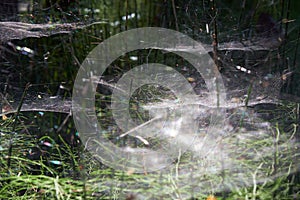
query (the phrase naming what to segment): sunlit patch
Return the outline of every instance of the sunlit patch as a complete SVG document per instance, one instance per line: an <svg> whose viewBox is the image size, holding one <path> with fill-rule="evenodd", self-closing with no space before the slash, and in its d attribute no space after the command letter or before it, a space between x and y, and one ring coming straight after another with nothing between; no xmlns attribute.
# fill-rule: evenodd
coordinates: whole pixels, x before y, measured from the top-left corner
<svg viewBox="0 0 300 200"><path fill-rule="evenodd" d="M209 26L210 25L206 24L206 32L208 35L210 31L209 30Z"/></svg>
<svg viewBox="0 0 300 200"><path fill-rule="evenodd" d="M128 174L126 175L130 175L134 174L135 170L132 168L133 169L129 169L126 173Z"/></svg>
<svg viewBox="0 0 300 200"><path fill-rule="evenodd" d="M21 54L26 55L29 57L33 57L35 54L35 52L31 49L28 47L23 47L16 45L11 42L8 42L8 46L9 45L13 48L21 53Z"/></svg>
<svg viewBox="0 0 300 200"><path fill-rule="evenodd" d="M41 141L42 144L46 146L50 147L54 146L52 144L46 141Z"/></svg>
<svg viewBox="0 0 300 200"><path fill-rule="evenodd" d="M10 111L13 110L12 106L11 106L7 104L3 105L2 106L2 113L5 113Z"/></svg>
<svg viewBox="0 0 300 200"><path fill-rule="evenodd" d="M44 112L40 112L42 111L38 112L40 116L43 116L44 114Z"/></svg>
<svg viewBox="0 0 300 200"><path fill-rule="evenodd" d="M2 120L7 120L9 118L5 115L2 115Z"/></svg>
<svg viewBox="0 0 300 200"><path fill-rule="evenodd" d="M147 140L142 137L137 135L138 136L134 136L141 141L146 145L149 145L150 144Z"/></svg>
<svg viewBox="0 0 300 200"><path fill-rule="evenodd" d="M55 165L62 165L62 162L57 160L50 160L49 162Z"/></svg>
<svg viewBox="0 0 300 200"><path fill-rule="evenodd" d="M130 60L135 61L139 60L138 59L138 57L136 56L130 56Z"/></svg>
<svg viewBox="0 0 300 200"><path fill-rule="evenodd" d="M213 195L209 195L206 200L217 200L217 198Z"/></svg>
<svg viewBox="0 0 300 200"><path fill-rule="evenodd" d="M251 74L251 70L245 68L241 66L237 65L236 68L237 69L241 71L242 72L249 74Z"/></svg>
<svg viewBox="0 0 300 200"><path fill-rule="evenodd" d="M193 77L189 77L186 79L190 82L195 82L196 81Z"/></svg>

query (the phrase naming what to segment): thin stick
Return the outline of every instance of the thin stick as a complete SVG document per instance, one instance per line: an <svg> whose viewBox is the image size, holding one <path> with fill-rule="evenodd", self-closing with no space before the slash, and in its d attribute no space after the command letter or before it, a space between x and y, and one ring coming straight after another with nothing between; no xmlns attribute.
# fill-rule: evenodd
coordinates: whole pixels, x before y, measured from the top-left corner
<svg viewBox="0 0 300 200"><path fill-rule="evenodd" d="M140 129L145 126L149 124L154 121L157 121L155 120L161 119L160 115L159 117L152 118L152 119L144 123L139 125L132 129L124 133L119 136L121 138L139 129Z"/></svg>
<svg viewBox="0 0 300 200"><path fill-rule="evenodd" d="M72 114L71 109L70 111L66 117L57 130L56 133L59 133L66 124L71 116L72 116Z"/></svg>
<svg viewBox="0 0 300 200"><path fill-rule="evenodd" d="M284 2L286 1L282 0L281 1L281 16L280 16L282 21L283 18L284 20L284 9L285 8L284 4L285 6ZM281 22L280 24L280 31L281 33L283 29L282 24Z"/></svg>
<svg viewBox="0 0 300 200"><path fill-rule="evenodd" d="M238 22L238 28L241 28L241 22L244 15L245 10L246 0L243 0L242 4L241 5L241 11Z"/></svg>
<svg viewBox="0 0 300 200"><path fill-rule="evenodd" d="M298 50L300 38L300 27L299 27L297 39L295 51L293 63L292 67L295 68L296 67L296 63Z"/></svg>
<svg viewBox="0 0 300 200"><path fill-rule="evenodd" d="M176 10L175 1L173 0L172 1L173 15L174 15L175 21L176 31L179 31L178 22L177 13L176 15Z"/></svg>
<svg viewBox="0 0 300 200"><path fill-rule="evenodd" d="M134 0L134 6L135 20L135 28L138 28L138 24L139 20L138 19L138 11L137 0Z"/></svg>
<svg viewBox="0 0 300 200"><path fill-rule="evenodd" d="M15 131L16 126L17 122L17 119L20 113L21 109L22 106L26 95L28 90L31 85L32 84L28 83L27 84L21 98L21 100L18 106L17 111L16 113L15 113L13 126L11 134L13 134ZM11 162L11 158L13 146L13 139L12 135L11 135L9 143L8 155L7 166L7 172L9 173L10 166Z"/></svg>
<svg viewBox="0 0 300 200"><path fill-rule="evenodd" d="M14 122L12 130L13 133L15 130L17 119L18 115L19 116L21 109L22 106L26 95L28 90L31 85L32 84L28 83L26 85L23 93L19 104L17 109L17 113L16 111L14 118Z"/></svg>
<svg viewBox="0 0 300 200"><path fill-rule="evenodd" d="M218 63L218 57L217 53L218 47L218 40L217 19L216 21L217 15L217 10L215 5L215 1L214 0L212 1L212 5L211 9L214 15L213 17L214 33L212 34L213 42L213 57L214 61L218 68L219 68Z"/></svg>
<svg viewBox="0 0 300 200"><path fill-rule="evenodd" d="M287 3L287 8L286 17L287 21L285 25L285 39L287 39L288 31L288 27L289 21L288 23L290 12L290 0L288 0Z"/></svg>
<svg viewBox="0 0 300 200"><path fill-rule="evenodd" d="M125 5L126 3L126 14L125 18L126 16L125 25L125 31L129 30L128 29L128 20L129 10L128 12L129 8L129 4L128 0L126 0Z"/></svg>

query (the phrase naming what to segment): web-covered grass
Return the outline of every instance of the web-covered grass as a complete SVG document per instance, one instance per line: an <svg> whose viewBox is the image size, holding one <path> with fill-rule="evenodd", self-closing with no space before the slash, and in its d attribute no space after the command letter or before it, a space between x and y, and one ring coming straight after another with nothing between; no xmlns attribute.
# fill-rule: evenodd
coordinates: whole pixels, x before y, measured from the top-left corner
<svg viewBox="0 0 300 200"><path fill-rule="evenodd" d="M83 32L77 31L74 37L64 36L56 36L50 41L45 37L36 47L36 57L32 59L20 54L17 60L5 53L2 66L8 66L9 83L5 76L0 79L11 86L5 103L13 105L14 112L2 116L0 127L0 199L126 199L133 195L138 199L183 199L192 198L205 199L209 194L213 194L219 199L299 199L299 102L294 99L278 100L283 86L286 91L296 94L299 88L296 81L299 74L297 62L297 22L287 22L292 25L288 27L289 38L279 48L260 51L249 51L224 49L219 52L218 64L227 90L227 103L218 109L224 117L221 122L206 96L208 91L201 76L184 61L178 57L158 50L134 52L120 57L105 74L105 81L108 85L98 85L96 114L104 129L101 134L121 149L126 147L156 150L161 148L172 151L171 163L160 171L150 172L138 173L134 171L118 171L104 165L96 159L92 152L88 152L80 141L69 114L70 102L62 97L51 98L55 96L70 95L69 81L75 76L73 72L89 51L96 44L110 34L108 26L100 25L104 32L98 32L99 27L92 27ZM220 45L235 41L241 43L259 36L256 32L257 22L260 12L266 11L274 18L279 19L281 14L279 2L268 6L271 1L265 1L255 9L256 14L251 16L250 0L244 7L235 1L225 1L217 5L218 13L211 10L211 5L207 5L200 1L190 1L190 5L177 5L177 21L175 20L171 4L162 7L166 28L174 28L176 22L184 33L208 45L212 44L213 21L217 15ZM112 118L110 95L118 79L124 73L140 63L159 61L173 67L187 78L199 97L199 101L182 104L167 89L154 85L147 86L135 92L130 103L130 115L144 132L142 139L130 134L120 138L123 133ZM21 94L23 90L22 85L28 79L18 75L27 74L28 70L42 93L31 94L24 102L20 101L19 95L13 96L15 89ZM30 39L26 41L18 41L16 45L33 47L37 40ZM148 120L156 117L163 122L163 128L156 120L149 126L145 126ZM14 117L18 104L23 104L23 109L27 108L27 112L19 113ZM160 130L159 134L147 138L147 131ZM284 80L285 68L294 75ZM252 73L243 72L236 66L244 67ZM196 123L199 127L195 133L192 124ZM130 56L137 56L139 61L130 60ZM62 91L54 92L58 87L63 88L67 85ZM167 137L179 137L174 140ZM124 30L124 26L120 26L120 30ZM281 23L285 29L286 23ZM21 77L22 81L15 81Z"/></svg>

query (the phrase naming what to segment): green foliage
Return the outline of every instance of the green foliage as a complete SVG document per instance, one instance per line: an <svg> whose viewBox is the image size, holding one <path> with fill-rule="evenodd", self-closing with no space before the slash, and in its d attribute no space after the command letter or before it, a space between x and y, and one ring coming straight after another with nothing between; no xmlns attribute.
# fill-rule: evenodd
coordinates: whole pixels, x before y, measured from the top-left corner
<svg viewBox="0 0 300 200"><path fill-rule="evenodd" d="M222 175L206 173L203 177L197 177L199 181L195 187L207 181L211 192L194 190L192 185L180 186L183 182L176 175L180 169L180 165L189 167L190 171L185 172L190 175L196 167L189 164L192 156L187 152L174 161L175 167L170 169L165 173L156 172L135 175L134 171L122 172L106 167L85 150L79 139L71 119L66 114L30 112L18 116L16 129L12 130L14 119L9 115L0 120L0 199L124 199L131 193L138 194L140 198L182 199L186 196L192 196L204 199L211 193L216 193L217 199L299 199L299 171L287 171L271 181L263 181L219 193L210 185L222 183ZM227 0L217 1L218 15L211 11L211 4L207 1L176 1L175 13L171 1L151 1L141 0L133 1L83 0L61 10L55 2L35 1L33 12L20 20L32 23L65 23L70 22L94 24L82 30L75 31L70 34L62 34L40 38L30 38L20 41L13 41L14 44L31 48L36 52L34 57L13 53L4 53L1 68L8 70L13 78L8 82L12 88L18 88L22 90L27 82L32 82L37 93L56 95L71 96L72 85L81 62L96 45L116 33L137 27L154 26L176 29L176 23L181 31L196 39L209 44L212 42L210 33L206 33L206 23L211 32L214 16L217 20L220 41L233 40L228 36L234 36L233 39L243 40L245 30L254 29L260 12L267 12L280 21L282 10L286 13L290 11L290 18L297 20L289 23L289 38L278 54L285 58L285 67L295 72L289 89L291 93L300 94L298 57L297 40L298 33L300 1L291 1L290 10L286 7L282 8L281 1L247 1L244 7L239 0ZM189 65L175 55L155 50L151 51L145 50L137 52L131 52L115 61L105 73L108 81L114 80L111 76L119 76L141 63L159 61L175 68L189 77L194 76L196 72L189 70ZM257 112L263 115L273 114L274 133L287 140L298 134L299 138L299 104L284 103L281 107L270 109L262 108ZM145 122L149 117L148 112L139 110L138 103L157 102L169 92L155 86L147 86L135 91L130 103L130 114L139 123ZM96 112L100 122L104 126L107 139L116 138L120 131L114 127L110 105L110 90L96 93ZM251 169L256 169L260 163L250 165L245 156L249 152L236 152L233 147L232 154L239 154L241 159L238 163ZM257 140L247 144L251 150L273 144L273 140ZM271 159L280 160L275 167L287 167L291 160L281 158L279 150ZM141 57L137 62L131 61L129 57L137 54ZM62 85L68 88L61 94L58 88ZM12 98L17 97L14 90L8 90ZM263 172L271 174L273 169L266 168ZM137 16L131 19L125 15L132 16L132 12ZM118 140L112 142L122 146ZM10 147L12 152L8 159ZM128 144L131 138L127 138ZM228 177L233 179L239 177Z"/></svg>

